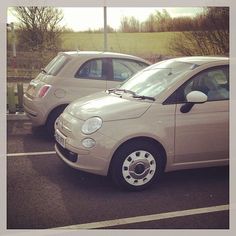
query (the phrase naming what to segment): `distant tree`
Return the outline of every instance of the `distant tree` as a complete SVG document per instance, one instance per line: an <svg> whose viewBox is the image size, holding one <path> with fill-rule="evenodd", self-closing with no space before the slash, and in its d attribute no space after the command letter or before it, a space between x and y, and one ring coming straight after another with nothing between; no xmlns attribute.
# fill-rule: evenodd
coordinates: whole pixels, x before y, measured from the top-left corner
<svg viewBox="0 0 236 236"><path fill-rule="evenodd" d="M204 32L208 42L211 42L212 46L213 47L215 52L222 53L228 53L229 51L229 7L210 7L206 8L202 18L202 22L200 22L200 25Z"/></svg>
<svg viewBox="0 0 236 236"><path fill-rule="evenodd" d="M128 32L129 30L129 19L126 15L125 17L122 17L120 24L120 31L123 32Z"/></svg>
<svg viewBox="0 0 236 236"><path fill-rule="evenodd" d="M160 32L171 31L172 25L172 19L168 12L164 9L163 11L155 11L155 13L150 14L146 21L142 24L142 31L147 32Z"/></svg>
<svg viewBox="0 0 236 236"><path fill-rule="evenodd" d="M104 32L104 28L98 28L100 29L96 29L92 31L89 32L98 33L103 33ZM107 31L108 33L112 33L115 32L115 29L108 25L107 26ZM85 32L87 32L86 30Z"/></svg>
<svg viewBox="0 0 236 236"><path fill-rule="evenodd" d="M140 24L139 20L138 20L134 17L133 16L129 17L126 17L126 16L121 19L120 27L120 31L123 32L139 32L140 30Z"/></svg>
<svg viewBox="0 0 236 236"><path fill-rule="evenodd" d="M110 33L116 32L116 30L112 27L109 25L107 25L107 32Z"/></svg>
<svg viewBox="0 0 236 236"><path fill-rule="evenodd" d="M146 21L144 23L143 21L142 27L142 31L145 32L155 32L156 30L156 21L155 16L154 14L150 14Z"/></svg>
<svg viewBox="0 0 236 236"><path fill-rule="evenodd" d="M59 48L61 42L60 35L63 29L64 28L59 26L59 22L63 19L63 15L62 11L56 8L52 7L13 7L13 14L17 17L19 21L18 30L18 48L32 50L54 50Z"/></svg>
<svg viewBox="0 0 236 236"><path fill-rule="evenodd" d="M185 16L183 17L178 17L172 18L172 22L171 31L188 31L199 30L199 26L198 28L194 23L196 20L194 18Z"/></svg>
<svg viewBox="0 0 236 236"><path fill-rule="evenodd" d="M72 28L68 27L63 27L61 31L63 33L71 33L75 32Z"/></svg>
<svg viewBox="0 0 236 236"><path fill-rule="evenodd" d="M162 12L158 11L156 11L154 17L155 15L155 22L157 30L155 31L161 32L170 31L171 27L171 20L172 20L168 12L164 9Z"/></svg>
<svg viewBox="0 0 236 236"><path fill-rule="evenodd" d="M132 15L132 18L131 16L129 20L130 32L139 32L140 28L140 24L139 20L138 20L134 17Z"/></svg>
<svg viewBox="0 0 236 236"><path fill-rule="evenodd" d="M170 45L170 49L182 55L229 55L229 7L207 7L203 13L197 16L194 20L194 26L192 31L184 32L174 37L172 42Z"/></svg>
<svg viewBox="0 0 236 236"><path fill-rule="evenodd" d="M191 17L178 17L172 18L166 9L165 9L161 11L156 10L155 12L150 14L146 20L142 22L139 22L134 16L130 17L124 16L121 20L120 27L120 31L123 32L160 32L181 31L185 31L198 30L199 28L196 23L195 25L194 23L199 20Z"/></svg>

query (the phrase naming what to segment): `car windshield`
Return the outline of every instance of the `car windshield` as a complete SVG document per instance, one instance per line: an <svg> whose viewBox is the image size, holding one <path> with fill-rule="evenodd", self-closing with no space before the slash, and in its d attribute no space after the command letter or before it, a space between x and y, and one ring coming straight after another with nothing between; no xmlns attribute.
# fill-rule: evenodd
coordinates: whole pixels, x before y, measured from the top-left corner
<svg viewBox="0 0 236 236"><path fill-rule="evenodd" d="M63 67L67 62L69 59L66 55L62 55L61 54L57 55L51 62L50 60L49 64L41 71L49 75L53 75L55 76Z"/></svg>
<svg viewBox="0 0 236 236"><path fill-rule="evenodd" d="M141 71L121 85L120 89L124 89L127 90L132 91L138 95L144 96L155 97L159 95L163 91L169 88L179 77L181 75L187 71L196 68L197 65L190 63L183 62L177 61L163 61L163 62L156 64L145 69Z"/></svg>

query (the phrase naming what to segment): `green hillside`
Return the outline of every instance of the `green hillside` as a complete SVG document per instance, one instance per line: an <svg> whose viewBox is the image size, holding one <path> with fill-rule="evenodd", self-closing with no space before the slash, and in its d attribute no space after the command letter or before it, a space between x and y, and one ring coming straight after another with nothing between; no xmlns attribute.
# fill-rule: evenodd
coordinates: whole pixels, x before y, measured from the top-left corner
<svg viewBox="0 0 236 236"><path fill-rule="evenodd" d="M163 32L159 33L108 33L108 51L113 51L127 53L137 55L144 55L146 56L154 54L160 55L173 55L169 48L169 44L175 34L181 34L178 32ZM73 33L63 33L62 38L63 43L62 44L62 49L65 50L78 50L76 49L83 50L103 50L103 33L87 33L75 32Z"/></svg>

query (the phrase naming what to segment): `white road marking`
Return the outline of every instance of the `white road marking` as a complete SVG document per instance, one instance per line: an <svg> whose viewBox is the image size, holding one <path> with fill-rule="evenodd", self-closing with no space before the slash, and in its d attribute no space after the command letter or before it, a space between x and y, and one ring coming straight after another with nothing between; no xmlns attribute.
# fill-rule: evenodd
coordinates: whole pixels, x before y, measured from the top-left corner
<svg viewBox="0 0 236 236"><path fill-rule="evenodd" d="M35 152L21 153L11 153L7 154L7 157L11 157L22 156L27 156L42 155L47 155L56 154L56 152L54 151L49 151L45 152Z"/></svg>
<svg viewBox="0 0 236 236"><path fill-rule="evenodd" d="M81 224L62 227L52 228L55 229L74 229L72 230L81 229L90 229L103 228L121 225L131 224L144 222L155 221L165 219L180 217L193 215L200 214L210 213L214 212L225 211L229 210L229 205L221 205L217 206L209 207L193 209L179 211L171 212L156 214L142 216L132 217L120 219L103 221L90 223Z"/></svg>

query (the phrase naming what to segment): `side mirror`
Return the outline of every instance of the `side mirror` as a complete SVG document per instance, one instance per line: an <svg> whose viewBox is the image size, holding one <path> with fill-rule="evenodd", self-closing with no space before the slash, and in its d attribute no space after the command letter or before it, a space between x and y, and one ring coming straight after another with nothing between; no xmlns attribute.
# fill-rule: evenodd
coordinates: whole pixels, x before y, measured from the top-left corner
<svg viewBox="0 0 236 236"><path fill-rule="evenodd" d="M206 102L208 98L207 95L200 91L193 91L188 94L187 93L186 100L187 98L187 103L186 103L182 106L181 106L180 110L182 113L186 113L190 111L194 105L195 104L199 104L204 103Z"/></svg>
<svg viewBox="0 0 236 236"><path fill-rule="evenodd" d="M194 91L190 92L188 95L187 93L186 99L187 97L187 102L192 103L202 103L206 102L208 98L207 95L200 91Z"/></svg>

